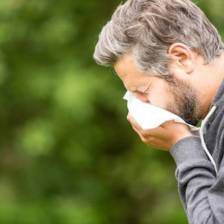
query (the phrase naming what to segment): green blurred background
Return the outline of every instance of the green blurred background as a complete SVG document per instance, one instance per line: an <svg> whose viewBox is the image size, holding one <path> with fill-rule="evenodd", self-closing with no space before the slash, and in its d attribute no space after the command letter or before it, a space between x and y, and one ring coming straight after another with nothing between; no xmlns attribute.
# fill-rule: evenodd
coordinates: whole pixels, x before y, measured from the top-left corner
<svg viewBox="0 0 224 224"><path fill-rule="evenodd" d="M92 56L97 38L103 24L105 24L120 1L97 0L0 0L0 104L0 208L0 223L7 224L120 224L171 224L188 223L178 196L176 181L174 176L175 168L173 160L167 153L150 149L143 144L131 128L126 119L127 110L126 105L122 98L125 90L120 81L112 70L95 65ZM201 0L196 3L202 7L212 21L222 34L224 27L224 0Z"/></svg>

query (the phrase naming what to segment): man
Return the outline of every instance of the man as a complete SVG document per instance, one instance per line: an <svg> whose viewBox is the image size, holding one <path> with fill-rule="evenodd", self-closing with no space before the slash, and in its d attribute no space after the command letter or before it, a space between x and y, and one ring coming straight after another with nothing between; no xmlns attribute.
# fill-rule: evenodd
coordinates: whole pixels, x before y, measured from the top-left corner
<svg viewBox="0 0 224 224"><path fill-rule="evenodd" d="M170 111L180 116L187 122L196 126L202 119L202 125L200 131L200 136L192 133L186 124L169 121L154 129L143 130L129 114L128 119L132 126L145 144L169 151L177 165L176 174L179 192L190 224L224 224L224 218L224 86L224 45L217 31L198 7L189 0L129 0L117 8L109 22L104 26L95 49L94 57L97 63L104 65L112 65L128 91L133 92L139 99Z"/></svg>

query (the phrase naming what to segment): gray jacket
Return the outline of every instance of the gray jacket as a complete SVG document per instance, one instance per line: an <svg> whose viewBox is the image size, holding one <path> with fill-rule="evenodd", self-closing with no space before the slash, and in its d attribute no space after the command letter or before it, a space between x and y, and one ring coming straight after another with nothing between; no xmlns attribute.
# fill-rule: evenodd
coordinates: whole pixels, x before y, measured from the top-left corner
<svg viewBox="0 0 224 224"><path fill-rule="evenodd" d="M223 81L211 106L210 111L203 121L198 135L187 137L179 141L171 148L170 152L174 159L177 166L175 174L178 184L178 191L190 224L224 224L224 81Z"/></svg>

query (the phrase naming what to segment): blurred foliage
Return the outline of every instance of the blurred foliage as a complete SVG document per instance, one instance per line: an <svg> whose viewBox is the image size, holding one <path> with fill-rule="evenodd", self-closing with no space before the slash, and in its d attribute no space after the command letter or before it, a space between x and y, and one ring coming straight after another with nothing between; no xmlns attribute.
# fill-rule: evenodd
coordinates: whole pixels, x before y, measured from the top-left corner
<svg viewBox="0 0 224 224"><path fill-rule="evenodd" d="M154 223L163 224L188 223L179 199L174 175L175 167L174 162L167 153L147 148L138 138L126 121L126 105L122 98L125 91L112 69L98 67L92 59L95 44L102 26L109 18L119 1L99 0L58 0L0 0L0 7L0 100L1 104L0 115L1 124L0 133L0 149L0 223L7 224L104 224L112 223L121 224L147 224ZM197 2L205 11L218 28L223 34L224 4L222 0L202 0Z"/></svg>

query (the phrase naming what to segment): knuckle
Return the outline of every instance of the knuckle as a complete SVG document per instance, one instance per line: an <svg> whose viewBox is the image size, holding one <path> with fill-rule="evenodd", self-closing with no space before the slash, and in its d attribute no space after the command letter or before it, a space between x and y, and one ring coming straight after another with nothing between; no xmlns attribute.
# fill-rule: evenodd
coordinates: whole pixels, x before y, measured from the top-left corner
<svg viewBox="0 0 224 224"><path fill-rule="evenodd" d="M142 141L142 142L147 143L148 143L148 139L147 139L143 137L141 137Z"/></svg>
<svg viewBox="0 0 224 224"><path fill-rule="evenodd" d="M144 138L142 138L142 142L145 143L149 142Z"/></svg>
<svg viewBox="0 0 224 224"><path fill-rule="evenodd" d="M141 131L142 136L146 138L147 136L148 138L148 133L145 131Z"/></svg>
<svg viewBox="0 0 224 224"><path fill-rule="evenodd" d="M139 136L141 140L141 141L145 142L145 139L140 133Z"/></svg>

